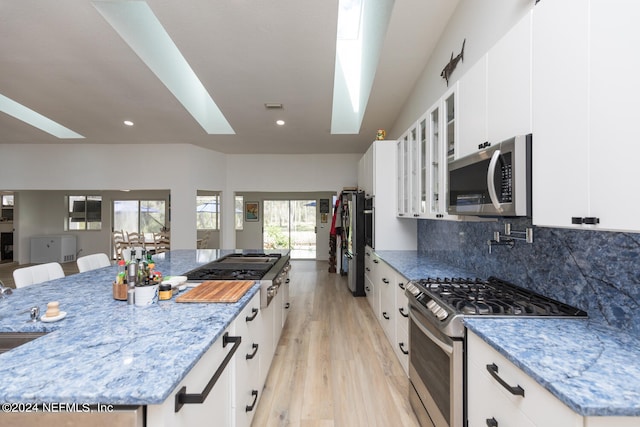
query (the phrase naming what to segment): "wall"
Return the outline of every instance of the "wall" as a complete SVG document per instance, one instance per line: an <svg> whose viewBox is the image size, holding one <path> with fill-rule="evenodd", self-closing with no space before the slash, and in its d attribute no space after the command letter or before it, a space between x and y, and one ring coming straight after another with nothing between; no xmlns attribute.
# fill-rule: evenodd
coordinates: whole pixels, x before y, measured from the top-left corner
<svg viewBox="0 0 640 427"><path fill-rule="evenodd" d="M42 209L42 203L53 206L60 202L59 210L65 209L58 197L45 191L122 190L169 190L171 197L171 227L172 249L192 249L196 247L196 195L198 190L220 192L223 204L222 223L218 247L235 248L234 195L236 191L300 192L315 191L339 191L345 186L355 186L357 181L357 162L362 154L344 155L227 155L187 144L89 144L0 144L0 158L4 162L0 172L0 190L35 191L25 202L22 210L17 206L15 215L26 215L22 220L26 229L16 231L16 238L23 242L33 233L60 232L63 218L57 219L50 211ZM91 242L88 234L81 238L86 251L102 248L109 240L99 234L92 235L101 242ZM29 262L24 256L28 248L17 249L22 254L21 263ZM126 159L144 159L142 163ZM136 164L144 164L145 168L138 168Z"/></svg>
<svg viewBox="0 0 640 427"><path fill-rule="evenodd" d="M255 201L259 202L259 221L255 222L244 222L244 229L236 231L236 248L253 249L263 247L263 218L264 200L316 200L316 260L329 260L329 234L333 210L333 197L337 195L336 192L237 192L236 194L244 197L244 201ZM326 223L322 223L319 208L319 199L329 199L330 212Z"/></svg>
<svg viewBox="0 0 640 427"><path fill-rule="evenodd" d="M474 276L485 278L493 275L545 295L576 306L588 312L589 317L640 336L640 278L640 234L534 227L534 241L531 245L519 240L513 248L502 246L492 248L492 254L488 253L487 241L492 239L494 231L504 231L504 219L497 222L466 222L418 220L418 249L435 258L447 263L462 267ZM512 223L514 230L523 230L527 227L532 227L530 219L505 220Z"/></svg>
<svg viewBox="0 0 640 427"><path fill-rule="evenodd" d="M466 39L463 61L459 62L450 79L449 85L455 82L473 65L513 26L534 6L534 0L461 0L436 46L425 68L392 128L386 136L391 139L397 139L421 116L434 104L447 89L446 81L440 76L443 69L449 62L452 54L459 55L462 43ZM419 46L419 41L415 44Z"/></svg>

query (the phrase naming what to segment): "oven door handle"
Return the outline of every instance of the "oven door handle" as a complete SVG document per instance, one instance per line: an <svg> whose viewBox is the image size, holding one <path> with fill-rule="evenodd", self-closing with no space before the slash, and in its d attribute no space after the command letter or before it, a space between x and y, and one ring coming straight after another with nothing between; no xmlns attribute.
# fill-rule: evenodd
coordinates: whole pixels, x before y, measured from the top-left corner
<svg viewBox="0 0 640 427"><path fill-rule="evenodd" d="M424 327L412 312L413 311L409 310L409 315L415 324L420 330L423 333L435 344L448 354L451 355L453 354L453 346L447 345L449 344L444 343L440 340L430 331Z"/></svg>

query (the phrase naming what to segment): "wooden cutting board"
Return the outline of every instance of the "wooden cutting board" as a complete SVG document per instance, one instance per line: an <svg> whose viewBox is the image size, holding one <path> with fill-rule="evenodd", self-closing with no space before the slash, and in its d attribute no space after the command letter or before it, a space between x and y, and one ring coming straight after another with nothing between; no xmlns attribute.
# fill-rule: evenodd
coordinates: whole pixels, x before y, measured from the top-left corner
<svg viewBox="0 0 640 427"><path fill-rule="evenodd" d="M236 302L254 285L255 281L227 280L219 280L215 281L206 281L177 298L175 302L190 302L201 303L205 302L232 303Z"/></svg>

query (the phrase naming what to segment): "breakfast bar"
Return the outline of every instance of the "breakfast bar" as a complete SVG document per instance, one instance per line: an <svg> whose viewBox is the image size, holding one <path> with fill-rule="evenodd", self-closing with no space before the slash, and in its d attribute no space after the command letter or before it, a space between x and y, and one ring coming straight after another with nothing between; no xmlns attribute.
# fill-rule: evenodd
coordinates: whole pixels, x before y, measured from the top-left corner
<svg viewBox="0 0 640 427"><path fill-rule="evenodd" d="M162 301L147 307L139 307L112 298L112 284L117 272L117 266L111 266L19 289L0 301L0 332L41 333L45 335L0 355L0 403L28 404L73 403L81 405L158 405L174 397L172 393L214 343L219 342L224 332L250 301L259 301L260 284L256 283L235 303L177 303L175 294L170 300ZM222 250L179 250L154 256L155 268L165 276L175 276L234 252ZM37 306L44 315L47 303L58 300L61 311L67 315L58 322L30 321L30 309Z"/></svg>

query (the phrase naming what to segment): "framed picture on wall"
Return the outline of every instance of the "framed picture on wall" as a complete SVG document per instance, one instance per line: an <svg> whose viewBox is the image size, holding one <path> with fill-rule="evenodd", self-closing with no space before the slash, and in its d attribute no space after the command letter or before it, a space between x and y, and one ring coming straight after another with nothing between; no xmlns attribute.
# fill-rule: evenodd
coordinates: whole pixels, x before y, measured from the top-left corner
<svg viewBox="0 0 640 427"><path fill-rule="evenodd" d="M257 222L259 219L259 202L245 202L245 207L244 211L245 217L245 221L250 222Z"/></svg>

